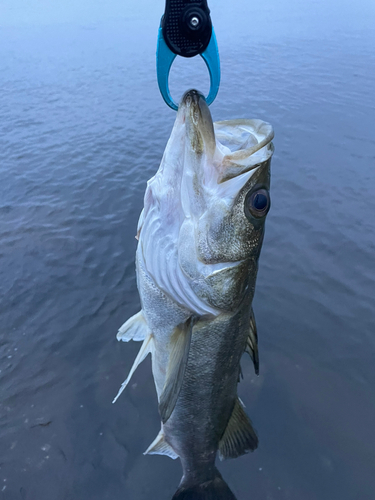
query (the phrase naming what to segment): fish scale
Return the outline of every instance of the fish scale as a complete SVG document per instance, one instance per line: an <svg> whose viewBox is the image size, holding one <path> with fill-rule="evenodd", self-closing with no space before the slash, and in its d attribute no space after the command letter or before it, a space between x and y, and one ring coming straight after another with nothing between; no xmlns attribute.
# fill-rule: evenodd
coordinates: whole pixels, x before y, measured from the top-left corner
<svg viewBox="0 0 375 500"><path fill-rule="evenodd" d="M252 305L258 267L258 260L263 240L265 219L270 206L269 193L273 130L270 125L259 120L235 120L214 124L204 97L194 89L184 95L180 105L175 123L158 171L148 184L145 196L145 206L138 225L138 247L136 257L137 281L142 310L123 325L118 335L119 340L143 339L143 344L128 377L121 387L118 395L124 390L134 370L150 351L152 358L152 370L158 397L161 422L160 432L145 453L161 454L182 460L183 476L173 500L231 500L235 498L215 466L215 459L234 458L257 448L258 438L237 394L241 356L246 350L252 358L256 374L259 368L258 339ZM225 146L215 137L215 128L223 142ZM259 198L263 200L261 204L253 202Z"/></svg>
<svg viewBox="0 0 375 500"><path fill-rule="evenodd" d="M185 378L175 410L164 427L166 439L181 458L186 462L186 466L189 470L199 468L200 454L195 452L197 447L201 450L204 443L205 454L210 454L212 467L220 441L235 403L239 369L239 362L245 347L248 330L239 327L244 324L249 324L250 316L249 301L245 301L239 310L233 315L223 314L212 320L201 320L194 326L189 356L185 374Z"/></svg>

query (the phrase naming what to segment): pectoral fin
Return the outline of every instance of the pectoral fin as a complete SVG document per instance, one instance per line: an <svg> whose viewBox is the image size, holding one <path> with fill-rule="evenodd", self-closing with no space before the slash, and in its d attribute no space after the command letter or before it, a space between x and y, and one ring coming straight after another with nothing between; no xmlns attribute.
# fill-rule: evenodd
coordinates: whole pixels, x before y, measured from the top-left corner
<svg viewBox="0 0 375 500"><path fill-rule="evenodd" d="M165 440L163 430L161 430L155 439L144 453L144 455L149 454L156 454L169 456L170 458L174 459L178 458L178 456L169 444Z"/></svg>
<svg viewBox="0 0 375 500"><path fill-rule="evenodd" d="M169 418L172 413L181 389L188 357L190 347L193 322L190 318L187 322L175 328L175 330L171 338L171 347L169 360L164 387L159 400L159 409L162 422L165 423Z"/></svg>
<svg viewBox="0 0 375 500"><path fill-rule="evenodd" d="M142 310L134 315L125 322L120 328L117 334L117 340L127 342L131 340L138 341L142 341L151 333L148 326L143 314Z"/></svg>
<svg viewBox="0 0 375 500"><path fill-rule="evenodd" d="M119 391L112 403L116 402L118 398L126 387L139 364L145 359L148 354L152 349L153 338L152 333L146 337L143 343L130 371L128 376L121 386Z"/></svg>
<svg viewBox="0 0 375 500"><path fill-rule="evenodd" d="M247 338L246 346L245 350L250 356L253 362L256 375L260 374L259 373L259 364L258 343L258 339L254 313L251 308L250 325L249 334Z"/></svg>
<svg viewBox="0 0 375 500"><path fill-rule="evenodd" d="M248 452L256 449L258 445L258 438L253 428L250 420L245 412L243 403L237 398L230 418L227 427L219 444L219 456L220 460L228 458L235 458Z"/></svg>

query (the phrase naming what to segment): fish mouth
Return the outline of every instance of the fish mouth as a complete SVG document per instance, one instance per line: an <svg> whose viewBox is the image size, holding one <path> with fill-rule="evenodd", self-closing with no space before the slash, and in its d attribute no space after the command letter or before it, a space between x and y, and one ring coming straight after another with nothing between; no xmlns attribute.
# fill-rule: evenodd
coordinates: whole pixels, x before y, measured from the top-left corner
<svg viewBox="0 0 375 500"><path fill-rule="evenodd" d="M186 143L191 151L187 154L196 161L201 161L201 169L205 174L205 178L215 179L217 184L225 183L225 181L238 177L258 167L272 156L273 152L272 140L274 133L271 125L261 120L251 119L241 119L217 122L213 123L212 117L204 95L196 89L191 89L184 93L179 106L177 122L185 124Z"/></svg>
<svg viewBox="0 0 375 500"><path fill-rule="evenodd" d="M192 115L192 120L197 121L199 117L202 113L208 113L211 117L204 95L199 91L195 89L190 89L184 93L179 106L179 110L182 108L188 109Z"/></svg>
<svg viewBox="0 0 375 500"><path fill-rule="evenodd" d="M199 154L203 153L204 150L208 156L213 156L216 146L216 142L213 122L211 114L204 95L196 89L192 89L185 92L180 103L178 113L183 115L183 121L185 122L187 134L190 140L191 145L194 151Z"/></svg>

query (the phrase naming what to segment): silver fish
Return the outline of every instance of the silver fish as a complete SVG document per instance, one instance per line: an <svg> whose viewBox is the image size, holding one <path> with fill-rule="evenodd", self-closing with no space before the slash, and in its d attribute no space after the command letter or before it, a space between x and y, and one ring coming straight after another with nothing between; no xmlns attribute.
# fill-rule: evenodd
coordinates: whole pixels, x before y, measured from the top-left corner
<svg viewBox="0 0 375 500"><path fill-rule="evenodd" d="M137 282L142 309L119 329L117 339L144 341L131 370L114 401L125 388L138 365L151 352L153 373L158 397L161 420L161 431L145 453L167 455L182 460L183 476L174 500L236 499L215 466L216 454L221 459L239 456L257 447L258 438L237 394L241 356L246 351L250 354L257 374L259 365L256 328L252 305L258 266L258 261L263 239L265 218L270 206L269 193L273 130L269 124L259 120L234 120L214 123L204 98L197 90L190 90L182 98L173 129L158 171L148 182L138 228L138 244L136 258Z"/></svg>

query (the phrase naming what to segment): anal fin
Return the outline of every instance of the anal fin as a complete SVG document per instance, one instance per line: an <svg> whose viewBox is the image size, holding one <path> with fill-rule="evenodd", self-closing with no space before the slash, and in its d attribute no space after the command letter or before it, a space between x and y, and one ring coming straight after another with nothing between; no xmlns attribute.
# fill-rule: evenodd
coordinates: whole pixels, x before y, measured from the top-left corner
<svg viewBox="0 0 375 500"><path fill-rule="evenodd" d="M138 341L142 341L151 333L143 314L143 311L141 310L126 321L120 328L117 334L117 340L127 342L131 340Z"/></svg>
<svg viewBox="0 0 375 500"><path fill-rule="evenodd" d="M131 378L139 364L145 359L149 352L151 352L152 348L153 337L151 333L146 338L143 343L133 364L128 376L121 386L117 394L112 403L115 403L121 394L128 384Z"/></svg>
<svg viewBox="0 0 375 500"><path fill-rule="evenodd" d="M257 329L253 309L251 309L250 323L249 334L247 338L245 350L251 358L253 362L256 375L259 375L259 363L258 344L258 340Z"/></svg>
<svg viewBox="0 0 375 500"><path fill-rule="evenodd" d="M258 438L249 418L245 412L243 404L237 396L233 410L225 431L219 443L219 456L220 460L231 458L235 458L256 449L258 445Z"/></svg>
<svg viewBox="0 0 375 500"><path fill-rule="evenodd" d="M159 405L159 409L162 422L166 423L172 413L181 389L188 357L190 347L193 323L191 317L187 322L176 327L171 339L171 347L165 382L163 390L160 396Z"/></svg>
<svg viewBox="0 0 375 500"><path fill-rule="evenodd" d="M169 456L170 458L174 459L178 458L178 456L173 449L165 440L163 430L161 430L155 439L144 453L144 455L149 454L156 454Z"/></svg>

